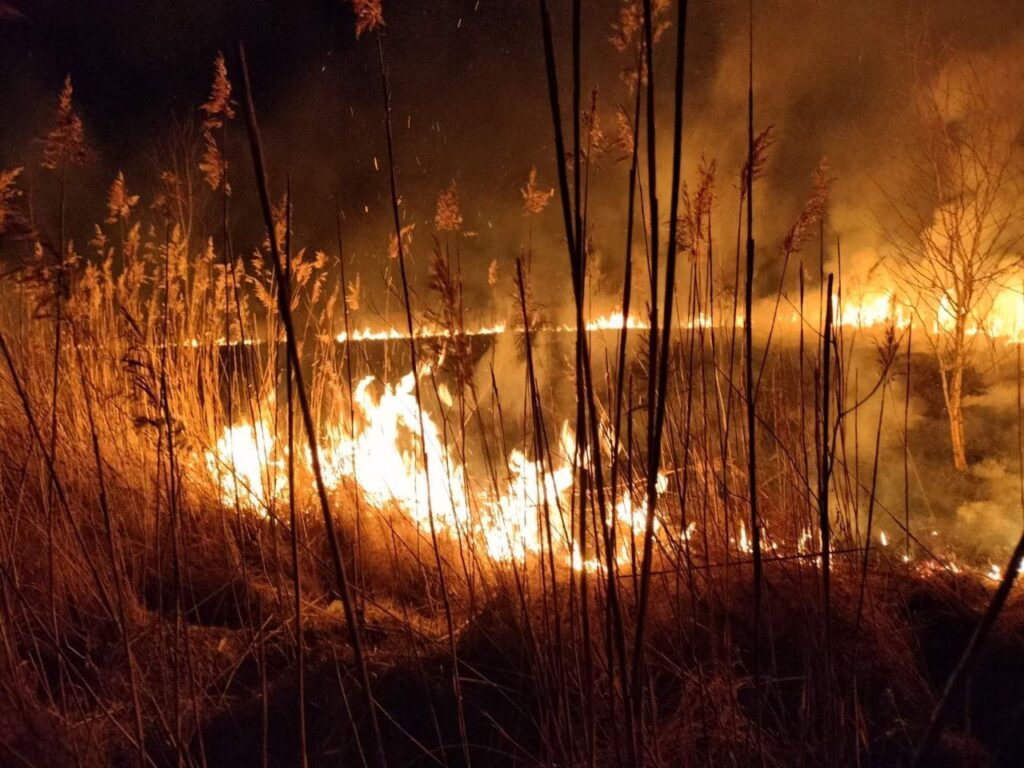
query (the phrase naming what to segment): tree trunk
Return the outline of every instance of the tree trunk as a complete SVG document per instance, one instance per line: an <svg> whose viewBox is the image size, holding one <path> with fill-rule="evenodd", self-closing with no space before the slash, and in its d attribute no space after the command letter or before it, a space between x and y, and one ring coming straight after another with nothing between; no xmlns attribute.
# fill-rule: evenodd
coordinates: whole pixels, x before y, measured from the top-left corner
<svg viewBox="0 0 1024 768"><path fill-rule="evenodd" d="M955 469L962 472L967 470L966 447L964 429L964 419L962 407L963 387L963 371L964 367L962 357L958 355L950 372L947 400L947 409L949 420L953 459Z"/></svg>

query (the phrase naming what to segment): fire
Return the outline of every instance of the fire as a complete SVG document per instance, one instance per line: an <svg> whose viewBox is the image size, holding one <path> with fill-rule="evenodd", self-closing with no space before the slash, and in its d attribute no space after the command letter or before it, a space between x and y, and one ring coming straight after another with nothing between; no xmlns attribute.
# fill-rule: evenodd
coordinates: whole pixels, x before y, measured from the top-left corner
<svg viewBox="0 0 1024 768"><path fill-rule="evenodd" d="M1018 290L1002 289L995 294L990 301L982 302L978 309L965 319L965 332L967 336L984 335L994 339L1002 339L1008 344L1017 344L1024 343L1024 293ZM957 318L954 303L947 293L940 298L936 319L933 325L933 332L951 332L956 326Z"/></svg>
<svg viewBox="0 0 1024 768"><path fill-rule="evenodd" d="M414 392L415 380L411 371L394 386L386 386L378 399L370 393L375 377L366 377L354 388L353 399L366 424L354 435L347 435L337 428L328 431L327 444L330 448L322 463L326 473L325 482L330 489L336 488L344 477L354 478L369 502L377 506L396 504L417 523L429 530L431 523L440 531L457 531L469 520L469 505L465 495L463 468L452 461L436 423L423 414L422 428ZM426 473L417 469L420 443L424 446Z"/></svg>
<svg viewBox="0 0 1024 768"><path fill-rule="evenodd" d="M627 319L620 310L606 315L599 316L587 322L586 327L588 331L603 330L620 330L624 328L643 330L650 328L649 323L640 320L631 314ZM564 330L575 330L574 327L566 326Z"/></svg>
<svg viewBox="0 0 1024 768"><path fill-rule="evenodd" d="M837 325L854 328L870 328L891 322L897 329L906 329L909 325L912 317L920 311L907 300L901 300L893 290L863 292L854 298L845 300L841 304L838 296L833 297L833 307ZM1024 343L1024 294L1020 290L1002 289L989 299L980 302L965 323L965 332L967 336L983 335L1012 344ZM941 297L931 320L931 333L951 333L955 328L957 319L953 299L947 294Z"/></svg>
<svg viewBox="0 0 1024 768"><path fill-rule="evenodd" d="M956 318L952 300L948 295L942 296L929 321L927 312L922 312L916 302L901 296L892 288L873 288L858 291L847 298L836 295L832 298L836 326L857 329L869 329L891 323L899 330L906 329L916 315L929 322L932 333L949 333L955 328ZM1024 343L1024 294L1021 290L1002 289L989 299L981 302L966 323L966 335L983 335L1012 344ZM651 328L649 320L632 314L627 318L620 309L587 319L585 326L587 331L646 330ZM381 330L366 327L336 334L334 338L337 343L408 340L408 333L393 327ZM498 322L456 332L465 336L497 336L512 331L511 326ZM696 316L687 319L684 327L706 329L715 326L726 327L729 323L700 311ZM452 330L425 324L412 334L417 339L448 338L452 336ZM562 333L576 332L573 324L548 326L547 331ZM795 312L788 317L789 324L796 325L801 320ZM736 314L735 325L741 327L744 321L742 314Z"/></svg>
<svg viewBox="0 0 1024 768"><path fill-rule="evenodd" d="M753 547L750 541L744 524L741 522L739 540L736 547L742 552L748 554L753 553Z"/></svg>
<svg viewBox="0 0 1024 768"><path fill-rule="evenodd" d="M408 340L408 333L392 327L386 330L373 330L369 328L355 329L349 333L341 332L335 336L335 341L339 343L345 343L350 340L355 343L371 341L391 341ZM469 336L488 336L499 335L507 331L505 323L497 323L492 325L485 325L474 329L462 331L462 335ZM452 336L452 332L448 329L434 326L424 326L414 332L415 338L425 339L438 338L448 338Z"/></svg>
<svg viewBox="0 0 1024 768"><path fill-rule="evenodd" d="M801 554L806 554L812 551L814 540L813 534L809 529L805 528L801 530L801 532L797 544L797 552Z"/></svg>
<svg viewBox="0 0 1024 768"><path fill-rule="evenodd" d="M993 337L1006 337L1010 343L1024 343L1024 295L1020 291L1008 290L1002 290L996 295L987 319L988 334Z"/></svg>
<svg viewBox="0 0 1024 768"><path fill-rule="evenodd" d="M256 425L246 424L227 427L216 443L215 450L205 452L206 466L219 487L221 502L231 508L237 505L262 513L266 511L272 498L278 495L285 489L283 472L273 470L281 469L279 460L274 458L274 437L272 431L262 421Z"/></svg>
<svg viewBox="0 0 1024 768"><path fill-rule="evenodd" d="M833 310L837 318L837 325L856 328L868 328L880 325L890 321L899 329L909 326L909 317L903 306L896 301L895 295L891 292L884 291L875 293L869 292L843 302L841 308L838 296L833 297Z"/></svg>
<svg viewBox="0 0 1024 768"><path fill-rule="evenodd" d="M508 460L509 480L506 492L496 499L483 499L484 514L481 521L480 531L490 556L498 561L523 560L529 554L538 554L541 550L544 533L542 523L546 514L558 522L551 534L564 541L561 516L566 493L571 489L573 482L573 470L568 460L564 460L551 471L545 472L541 462L530 461L520 450L514 450ZM562 427L561 442L563 457L572 455L575 449L575 442L567 424Z"/></svg>
<svg viewBox="0 0 1024 768"><path fill-rule="evenodd" d="M532 460L517 448L509 454L499 489L477 487L447 443L437 420L417 405L414 374L409 372L395 384L385 384L368 375L353 388L353 399L359 419L354 431L341 424L328 425L321 438L321 466L326 487L335 492L349 481L374 509L399 511L424 532L481 545L490 559L499 562L522 561L549 546L571 567L600 570L604 565L579 553L569 519L570 494L574 481L574 462L580 461L571 428L566 422L549 461ZM249 424L230 426L206 456L206 465L220 491L221 503L261 512L286 491L282 459L274 459L274 431L262 421L255 428ZM647 497L637 502L627 491L617 503L608 523L617 526L619 546L615 559L622 564L631 557L631 541L646 530ZM668 476L660 473L656 487L660 494L668 488ZM654 518L654 532L661 530L660 522Z"/></svg>
<svg viewBox="0 0 1024 768"><path fill-rule="evenodd" d="M581 462L570 427L565 424L548 457L532 458L519 449L512 450L496 473L481 473L488 481L479 483L450 444L441 419L416 403L416 374L410 372L391 385L368 375L354 386L353 399L357 420L353 430L347 421L326 424L320 437L321 465L328 490L354 489L374 509L397 511L425 533L474 543L494 562L521 562L550 548L569 567L600 572L606 564L580 552L570 519L576 468ZM275 428L266 422L229 426L205 455L206 467L216 485L221 503L263 513L285 492L285 455L275 447ZM902 330L919 310L900 300L893 290L868 290L847 298L833 297L837 325L867 330L888 323ZM630 562L636 540L647 528L648 498L629 493L628 482L609 510L604 525L615 526L617 546L614 558L619 564ZM1006 289L997 294L967 333L984 333L1012 344L1024 341L1024 295ZM614 311L587 320L586 331L648 330L648 320ZM393 328L381 331L363 328L335 337L338 342L403 340L407 335ZM949 330L955 319L948 300L939 306L933 330ZM467 336L494 336L510 331L502 322L464 331ZM803 530L792 544L799 554L811 553L814 541L813 531ZM754 549L747 528L741 524L733 546L747 555ZM414 334L416 338L448 337L452 331L424 324ZM440 408L453 408L454 397L444 384L437 385ZM702 314L688 321L688 327L711 327L712 318ZM668 489L668 475L662 474L656 483L659 496ZM878 540L883 549L891 544L887 532L879 531ZM656 536L663 530L657 514L651 522ZM575 331L575 325L552 326L554 332ZM762 546L774 551L779 545L764 537ZM687 539L693 530L679 533ZM308 450L302 458L309 464Z"/></svg>

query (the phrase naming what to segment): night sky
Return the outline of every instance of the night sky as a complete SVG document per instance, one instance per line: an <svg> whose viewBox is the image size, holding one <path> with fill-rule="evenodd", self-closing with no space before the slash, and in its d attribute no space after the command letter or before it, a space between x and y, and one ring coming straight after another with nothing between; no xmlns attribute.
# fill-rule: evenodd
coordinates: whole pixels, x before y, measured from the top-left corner
<svg viewBox="0 0 1024 768"><path fill-rule="evenodd" d="M179 125L198 122L198 108L208 93L215 53L224 51L237 90L237 42L245 41L275 187L281 187L284 173L292 174L300 232L305 206L315 206L304 226L322 234L337 199L358 233L361 220L385 212L386 187L382 97L375 45L370 37L356 43L352 10L342 2L121 3L109 2L36 2L23 5L23 16L5 24L0 64L5 85L0 96L0 160L5 166L31 165L32 139L48 129L63 74L73 74L76 101L97 156L82 186L94 186L123 168L130 186L144 192L156 173L155 147ZM517 4L489 2L388 3L386 47L393 90L399 176L411 208L417 195L428 212L438 191L452 179L459 179L468 223L473 193L492 197L502 186L513 208L530 166L547 161L550 129L532 99L544 93L536 18ZM238 120L232 177L241 211L254 202L247 187L251 174ZM533 81L532 93L521 85Z"/></svg>
<svg viewBox="0 0 1024 768"><path fill-rule="evenodd" d="M238 96L237 41L247 46L275 197L283 192L285 173L293 178L297 242L333 250L334 210L340 205L353 260L370 275L380 271L390 228L381 90L374 37L356 41L351 7L341 0L214 2L86 0L1 0L0 43L0 167L26 165L25 180L40 211L53 193L53 179L39 171L37 137L49 129L63 75L73 74L76 102L97 158L73 183L73 224L84 236L103 218L105 193L114 174L124 169L130 189L147 196L160 169L160 148L180 126L197 125L218 49L225 53ZM555 300L567 269L558 216L550 209L536 221L523 218L519 191L533 165L548 187L556 183L537 4L531 0L384 0L384 46L392 85L399 187L407 222L416 224L413 259L425 263L436 196L456 179L469 237L462 238L468 283L496 257L507 265L530 242L541 269L550 269ZM879 192L914 134L908 118L915 58L923 52L940 64L946 43L983 56L1019 56L1024 26L1020 4L986 1L976 4L870 0L856 4L774 0L755 4L757 127L775 124L778 138L759 200L759 243L767 255L761 277L764 290L773 290L773 248L800 208L814 167L826 154L836 177L832 224L849 241L851 254L877 243L869 223ZM687 40L685 171L690 178L702 156L717 159L725 220L733 220L735 176L744 154L746 82L745 0L691 4ZM620 72L626 62L608 42L620 0L585 2L584 91L598 88L598 110L606 133L614 138L616 109L630 100ZM596 265L608 271L597 283L616 295L617 262L622 249L626 165L606 156L595 173L591 198ZM255 243L260 231L242 120L235 120L230 157L240 241ZM568 2L552 2L564 79L568 77ZM674 31L658 49L658 78L669 79ZM667 101L659 105L661 137L668 142L670 112Z"/></svg>

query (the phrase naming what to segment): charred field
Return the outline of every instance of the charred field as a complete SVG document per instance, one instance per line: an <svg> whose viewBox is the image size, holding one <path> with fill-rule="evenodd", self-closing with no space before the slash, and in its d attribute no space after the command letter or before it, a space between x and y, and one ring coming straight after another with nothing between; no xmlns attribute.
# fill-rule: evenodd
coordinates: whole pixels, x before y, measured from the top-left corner
<svg viewBox="0 0 1024 768"><path fill-rule="evenodd" d="M0 766L903 766L1024 765L1024 605L1016 582L1024 561L1024 18L1007 4L868 2L852 14L831 3L696 3L660 0L414 3L397 0L236 4L0 2L0 249Z"/></svg>

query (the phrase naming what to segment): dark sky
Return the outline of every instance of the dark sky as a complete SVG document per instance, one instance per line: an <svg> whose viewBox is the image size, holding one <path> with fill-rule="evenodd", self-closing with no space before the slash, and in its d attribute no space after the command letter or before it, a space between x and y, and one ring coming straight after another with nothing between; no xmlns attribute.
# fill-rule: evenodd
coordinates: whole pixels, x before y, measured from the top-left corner
<svg viewBox="0 0 1024 768"><path fill-rule="evenodd" d="M176 121L194 119L208 91L216 51L225 51L233 80L240 82L235 59L237 41L246 41L258 107L272 151L272 167L282 173L285 168L324 195L333 195L352 183L361 185L383 138L380 84L373 40L355 43L352 12L342 0L285 2L181 2L170 0L143 3L34 1L18 5L24 15L4 27L0 63L5 86L0 93L0 123L5 164L23 163L27 140L46 130L62 78L69 71L75 82L75 99L104 169L137 164ZM413 158L412 166L400 165L407 177L430 162L439 186L461 172L467 156L443 151L446 145L467 146L475 160L484 127L505 136L490 148L506 157L523 143L524 116L542 117L525 108L531 93L510 100L508 92L541 75L534 16L516 3L473 2L387 3L387 51L392 78L399 150ZM524 159L514 171L519 177L534 159Z"/></svg>
<svg viewBox="0 0 1024 768"><path fill-rule="evenodd" d="M224 50L236 89L240 83L235 51L239 39L246 43L275 193L281 192L286 172L291 174L295 191L297 239L316 247L333 248L333 210L340 200L354 249L371 259L387 249L389 219L381 88L374 39L355 40L353 12L342 0L282 2L100 2L36 0L15 5L23 15L1 27L0 166L24 165L40 199L53 184L35 168L33 138L48 130L63 75L73 74L76 101L98 158L77 184L79 227L102 218L103 195L115 171L124 169L130 188L145 194L156 174L155 148L179 123L198 120L197 109L209 91L214 55ZM505 217L519 224L519 190L533 165L550 167L552 153L536 10L534 4L493 0L422 2L385 2L387 59L392 85L400 186L409 218L427 238L435 197L453 178L458 180L467 228L481 232L475 246ZM231 154L237 221L256 221L242 122L237 120ZM518 232L501 249L514 254L519 242ZM605 59L611 50L602 31L599 46Z"/></svg>
<svg viewBox="0 0 1024 768"><path fill-rule="evenodd" d="M96 160L76 181L74 210L80 230L103 218L106 189L117 170L125 170L130 189L148 195L159 166L157 149L178 125L198 121L197 109L208 93L214 55L224 50L233 82L240 84L234 52L238 39L246 42L276 196L290 173L295 191L297 241L332 250L334 206L343 208L351 251L370 284L386 250L389 227L382 104L373 37L356 42L351 7L342 0L198 2L194 0L0 0L20 15L0 21L0 167L21 166L41 210L54 182L38 170L38 148L31 141L49 128L62 78L69 71ZM778 137L760 199L761 243L767 254L798 212L820 156L829 155L836 182L834 220L855 251L873 244L866 212L913 133L906 112L913 95L914 58L922 53L941 64L946 42L975 54L1020 57L1024 12L1021 2L872 0L853 3L818 0L762 0L755 4L757 125L776 124ZM528 241L553 278L565 273L559 218L552 208L536 221L523 219L519 191L535 164L548 186L556 180L536 1L532 0L384 0L386 53L392 84L399 184L407 221L416 224L414 255L427 253L436 194L453 179L458 182L466 228L478 236L462 239L468 271L484 273L492 257L509 263ZM723 220L733 220L729 209L745 135L746 0L691 3L687 41L685 170L690 178L702 155L719 160ZM606 133L615 135L615 109L630 97L618 73L625 63L608 42L620 0L587 0L585 8L584 89L599 88L598 107ZM599 265L613 265L621 252L625 166L607 157L594 175L592 214ZM241 120L233 128L232 173L241 239L256 242L255 201ZM552 0L560 50L565 51L568 2ZM659 49L658 71L667 79L673 31ZM660 105L660 134L667 139L670 114L665 103ZM762 271L770 288L771 258ZM557 295L561 279L547 287Z"/></svg>

